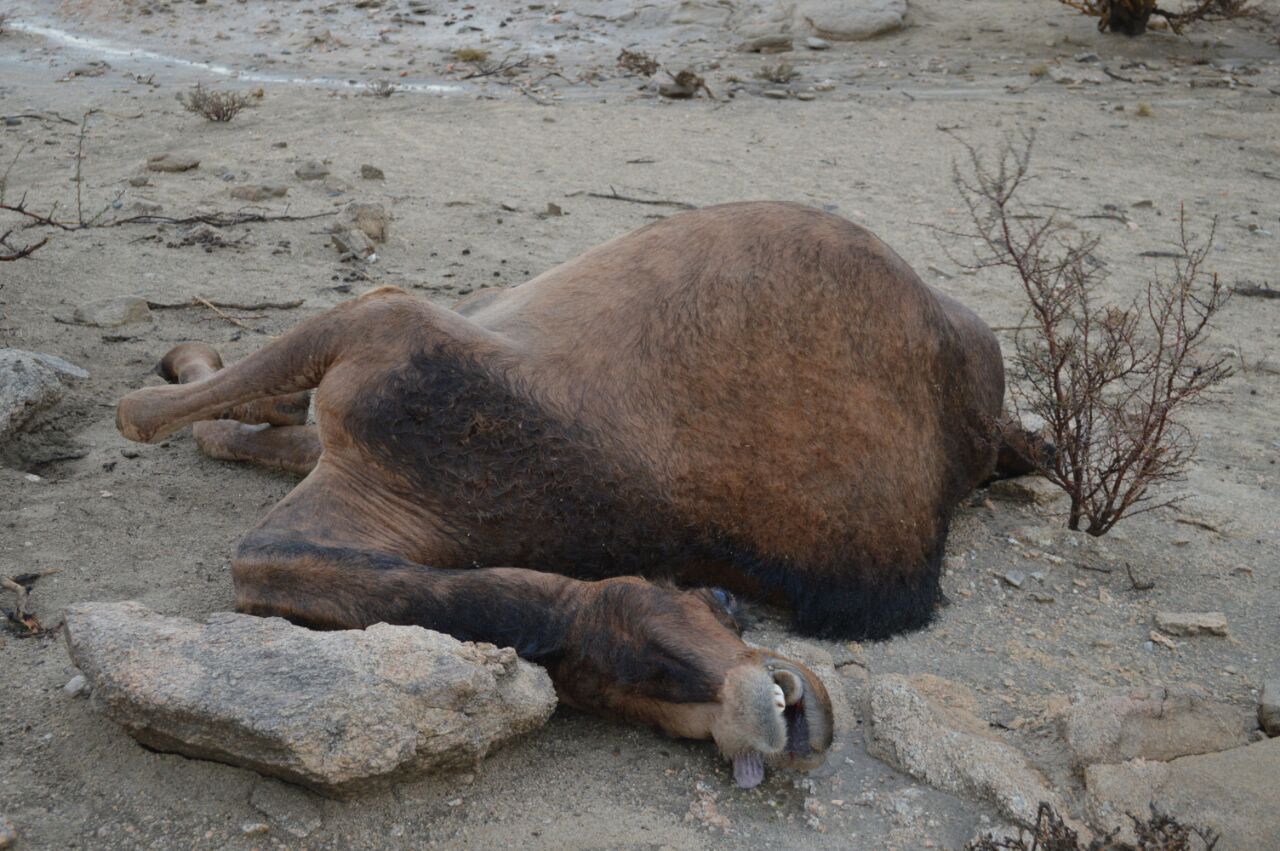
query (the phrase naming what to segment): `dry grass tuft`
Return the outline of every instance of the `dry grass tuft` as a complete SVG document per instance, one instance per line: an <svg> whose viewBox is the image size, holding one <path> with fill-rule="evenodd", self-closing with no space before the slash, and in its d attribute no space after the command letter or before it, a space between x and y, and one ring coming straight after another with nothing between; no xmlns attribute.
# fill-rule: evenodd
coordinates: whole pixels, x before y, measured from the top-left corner
<svg viewBox="0 0 1280 851"><path fill-rule="evenodd" d="M1151 816L1145 820L1131 814L1129 818L1133 821L1136 844L1115 841L1118 830L1093 840L1087 845L1081 843L1075 831L1071 830L1048 803L1040 802L1036 825L1032 831L1021 830L1016 838L995 839L989 834L965 845L965 851L1213 851L1219 839L1213 832L1181 824L1177 819L1157 812L1153 805Z"/></svg>
<svg viewBox="0 0 1280 851"><path fill-rule="evenodd" d="M790 82L800 76L800 72L791 65L785 63L781 63L775 66L765 65L756 73L757 78L771 82L781 84L785 84Z"/></svg>
<svg viewBox="0 0 1280 851"><path fill-rule="evenodd" d="M370 96L384 98L388 98L398 90L397 86L387 79L378 79L366 83L364 94Z"/></svg>
<svg viewBox="0 0 1280 851"><path fill-rule="evenodd" d="M465 47L454 50L452 56L459 61L474 64L484 63L489 57L489 52L483 49L471 47Z"/></svg>

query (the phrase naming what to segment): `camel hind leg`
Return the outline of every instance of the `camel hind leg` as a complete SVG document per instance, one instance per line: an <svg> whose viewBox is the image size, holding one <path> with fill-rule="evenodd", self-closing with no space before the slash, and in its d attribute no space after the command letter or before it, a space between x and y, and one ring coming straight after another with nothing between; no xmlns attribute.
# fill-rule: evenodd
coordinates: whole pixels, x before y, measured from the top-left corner
<svg viewBox="0 0 1280 851"><path fill-rule="evenodd" d="M192 383L138 389L124 397L117 408L117 427L124 437L137 442L158 442L189 424L203 420L234 418L247 404L298 393L315 388L332 365L352 346L368 349L395 345L381 327L394 326L393 334L403 335L406 325L396 317L413 319L418 313L405 306L416 302L400 290L382 287L305 322L243 360ZM208 371L208 364L195 357L192 369L198 372Z"/></svg>

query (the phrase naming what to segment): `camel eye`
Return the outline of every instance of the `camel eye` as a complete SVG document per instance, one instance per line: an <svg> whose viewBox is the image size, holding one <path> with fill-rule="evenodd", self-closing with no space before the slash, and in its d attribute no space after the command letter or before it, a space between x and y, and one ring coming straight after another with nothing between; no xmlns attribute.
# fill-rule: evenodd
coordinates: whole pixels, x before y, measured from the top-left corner
<svg viewBox="0 0 1280 851"><path fill-rule="evenodd" d="M722 624L740 636L743 631L740 608L736 597L724 589L718 588L705 588L700 590L699 596L703 599L716 617Z"/></svg>

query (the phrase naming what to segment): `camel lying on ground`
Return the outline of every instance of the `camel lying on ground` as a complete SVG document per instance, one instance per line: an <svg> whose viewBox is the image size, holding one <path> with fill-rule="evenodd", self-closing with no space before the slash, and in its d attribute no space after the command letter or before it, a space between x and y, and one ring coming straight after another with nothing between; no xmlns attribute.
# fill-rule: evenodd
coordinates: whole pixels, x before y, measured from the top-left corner
<svg viewBox="0 0 1280 851"><path fill-rule="evenodd" d="M988 327L965 307L926 286L897 255L867 231L832 214L785 203L738 203L682 213L610 241L520 286L476 294L450 310L384 287L316 316L232 367L204 344L181 344L164 358L159 372L176 385L141 388L120 401L117 427L130 440L155 442L192 423L199 448L215 458L249 461L306 476L240 544L232 566L237 609L319 628L361 628L377 622L422 625L463 639L501 644L546 667L565 703L687 737L713 738L745 786L760 782L763 761L810 767L821 761L833 738L830 700L820 680L803 665L743 643L728 592L789 605L798 632L827 637L878 638L925 624L939 599L939 568L950 514L959 500L996 467L992 425L1002 412L1003 372L998 344ZM312 388L317 425L305 425Z"/></svg>

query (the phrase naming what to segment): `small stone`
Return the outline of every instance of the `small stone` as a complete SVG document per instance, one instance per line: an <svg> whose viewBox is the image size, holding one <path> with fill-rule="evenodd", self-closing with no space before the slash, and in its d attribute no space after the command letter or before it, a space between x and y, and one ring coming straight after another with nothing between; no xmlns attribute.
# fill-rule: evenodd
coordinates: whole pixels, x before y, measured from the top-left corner
<svg viewBox="0 0 1280 851"><path fill-rule="evenodd" d="M121 449L121 454L124 458L133 459L140 457L139 450L130 447Z"/></svg>
<svg viewBox="0 0 1280 851"><path fill-rule="evenodd" d="M95 300L82 304L75 309L73 318L76 323L98 327L111 328L139 322L151 322L153 318L146 299L135 296L122 296Z"/></svg>
<svg viewBox="0 0 1280 851"><path fill-rule="evenodd" d="M788 91L781 89L767 89L762 92L764 97L775 99L786 99L790 96Z"/></svg>
<svg viewBox="0 0 1280 851"><path fill-rule="evenodd" d="M270 832L270 826L262 822L247 822L241 825L241 832L243 836L249 837L265 835Z"/></svg>
<svg viewBox="0 0 1280 851"><path fill-rule="evenodd" d="M500 209L509 212L519 212L520 208L516 203L509 201L500 202Z"/></svg>
<svg viewBox="0 0 1280 851"><path fill-rule="evenodd" d="M830 49L832 46L831 42L821 38L811 36L805 39L805 46L809 49L817 51L826 50Z"/></svg>
<svg viewBox="0 0 1280 851"><path fill-rule="evenodd" d="M743 52L762 53L772 53L788 51L792 48L793 41L791 36L778 34L772 34L751 39L741 45L739 49Z"/></svg>
<svg viewBox="0 0 1280 851"><path fill-rule="evenodd" d="M146 174L142 174L131 176L128 180L129 185L133 187L144 187L150 184L150 179Z"/></svg>
<svg viewBox="0 0 1280 851"><path fill-rule="evenodd" d="M1187 613L1162 612L1155 614L1155 627L1170 635L1191 636L1206 634L1221 636L1227 636L1227 619L1222 612Z"/></svg>
<svg viewBox="0 0 1280 851"><path fill-rule="evenodd" d="M1280 678L1274 678L1265 682L1260 696L1257 715L1259 723L1265 733L1271 737L1280 736Z"/></svg>
<svg viewBox="0 0 1280 851"><path fill-rule="evenodd" d="M801 101L813 101L816 99L816 95L812 92L801 92L796 94L796 98Z"/></svg>
<svg viewBox="0 0 1280 851"><path fill-rule="evenodd" d="M1090 52L1076 54L1074 57L1075 61L1081 63L1092 63L1101 61L1098 54Z"/></svg>
<svg viewBox="0 0 1280 851"><path fill-rule="evenodd" d="M329 175L329 168L319 161L312 160L303 163L295 169L295 175L302 180L320 180Z"/></svg>
<svg viewBox="0 0 1280 851"><path fill-rule="evenodd" d="M166 153L149 158L147 162L147 169L151 171L171 173L182 172L197 168L200 162L198 158L188 155L173 153Z"/></svg>
<svg viewBox="0 0 1280 851"><path fill-rule="evenodd" d="M374 242L385 242L389 234L390 216L380 204L353 203L347 205L340 214L335 228L358 230Z"/></svg>
<svg viewBox="0 0 1280 851"><path fill-rule="evenodd" d="M253 202L259 202L273 198L284 197L288 191L288 186L274 184L263 184L259 185L249 185L233 187L230 191L231 198Z"/></svg>
<svg viewBox="0 0 1280 851"><path fill-rule="evenodd" d="M381 180L385 179L384 172L379 168L369 164L363 164L360 168L360 173L362 178L368 180Z"/></svg>
<svg viewBox="0 0 1280 851"><path fill-rule="evenodd" d="M814 35L833 40L846 41L864 40L905 27L908 10L907 0L799 0L795 5L795 29L810 29Z"/></svg>
<svg viewBox="0 0 1280 851"><path fill-rule="evenodd" d="M163 206L159 203L145 199L138 199L131 205L131 209L141 214L155 214L163 211Z"/></svg>
<svg viewBox="0 0 1280 851"><path fill-rule="evenodd" d="M561 207L553 202L548 202L545 210L544 215L550 217L558 217L564 214Z"/></svg>
<svg viewBox="0 0 1280 851"><path fill-rule="evenodd" d="M304 790L273 780L262 779L256 784L250 796L250 802L254 808L267 817L274 825L297 838L305 838L321 826L322 820L320 812L311 795Z"/></svg>
<svg viewBox="0 0 1280 851"><path fill-rule="evenodd" d="M1015 570L1010 570L1000 575L1001 580L1011 587L1017 588L1021 588L1025 581L1026 577L1023 572Z"/></svg>
<svg viewBox="0 0 1280 851"><path fill-rule="evenodd" d="M364 259L374 254L377 248L363 231L346 228L337 228L331 234L331 240L335 247L344 255L352 255L359 259Z"/></svg>
<svg viewBox="0 0 1280 851"><path fill-rule="evenodd" d="M12 127L20 126L22 122L20 118L15 116L9 116L4 119L5 126Z"/></svg>
<svg viewBox="0 0 1280 851"><path fill-rule="evenodd" d="M835 81L830 79L824 79L814 84L813 89L818 92L827 92L835 90L836 85Z"/></svg>
<svg viewBox="0 0 1280 851"><path fill-rule="evenodd" d="M63 690L68 696L73 697L78 696L86 691L88 685L87 680L83 674L76 674L64 685Z"/></svg>

